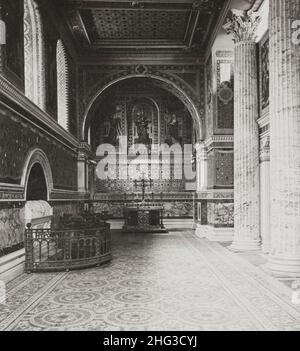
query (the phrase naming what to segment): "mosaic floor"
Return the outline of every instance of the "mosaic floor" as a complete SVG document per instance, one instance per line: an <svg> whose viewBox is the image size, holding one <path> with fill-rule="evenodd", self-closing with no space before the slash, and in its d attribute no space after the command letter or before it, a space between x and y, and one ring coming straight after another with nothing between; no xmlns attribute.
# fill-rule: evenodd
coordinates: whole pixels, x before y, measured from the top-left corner
<svg viewBox="0 0 300 351"><path fill-rule="evenodd" d="M292 290L283 284L275 280L240 256L232 253L221 245L198 239L193 233L188 231L156 235L123 235L119 233L114 233L114 258L111 263L100 268L68 273L23 275L8 285L7 305L0 305L0 330L103 330L107 331L128 330L176 331L233 330L300 330L300 306L292 305Z"/></svg>

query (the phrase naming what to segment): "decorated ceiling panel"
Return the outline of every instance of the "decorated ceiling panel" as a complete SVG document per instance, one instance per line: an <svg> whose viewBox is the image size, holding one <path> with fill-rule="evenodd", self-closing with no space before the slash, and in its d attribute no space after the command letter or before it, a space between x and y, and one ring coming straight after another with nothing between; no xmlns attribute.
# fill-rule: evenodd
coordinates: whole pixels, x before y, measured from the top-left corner
<svg viewBox="0 0 300 351"><path fill-rule="evenodd" d="M90 33L92 41L95 43L105 40L113 40L113 41L125 39L126 40L157 40L184 41L187 27L189 22L190 15L190 11L185 10L171 11L149 10L145 11L141 10L109 9L101 10L84 10L80 12L84 22Z"/></svg>
<svg viewBox="0 0 300 351"><path fill-rule="evenodd" d="M60 0L59 5L71 31L75 39L81 48L89 48L93 50L137 48L152 49L180 49L193 48L204 49L214 29L222 10L228 1L220 0L176 0L160 1L156 0L134 1L117 1L67 0Z"/></svg>

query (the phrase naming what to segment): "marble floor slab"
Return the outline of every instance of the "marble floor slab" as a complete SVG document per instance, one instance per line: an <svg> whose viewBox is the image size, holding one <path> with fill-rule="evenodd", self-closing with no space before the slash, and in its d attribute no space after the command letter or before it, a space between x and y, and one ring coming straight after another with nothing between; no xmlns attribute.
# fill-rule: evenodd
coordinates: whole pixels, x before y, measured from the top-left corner
<svg viewBox="0 0 300 351"><path fill-rule="evenodd" d="M113 233L113 261L103 267L73 272L23 275L7 285L7 300L5 305L0 305L0 330L85 330L112 331L149 330L154 331L259 330L300 330L300 307L292 303L293 290L271 277L261 269L242 257L229 251L226 247L197 238L192 231L175 231L168 234L123 234L119 232Z"/></svg>

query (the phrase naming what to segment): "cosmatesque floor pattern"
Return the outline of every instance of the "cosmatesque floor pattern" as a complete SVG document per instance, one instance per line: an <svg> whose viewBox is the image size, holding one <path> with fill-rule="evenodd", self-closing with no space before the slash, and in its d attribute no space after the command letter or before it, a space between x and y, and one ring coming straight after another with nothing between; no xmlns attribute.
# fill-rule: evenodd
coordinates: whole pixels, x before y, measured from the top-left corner
<svg viewBox="0 0 300 351"><path fill-rule="evenodd" d="M82 271L46 274L23 275L8 285L7 300L6 305L0 305L0 330L95 330L99 331L140 330L163 331L248 330L300 330L300 307L292 304L292 290L269 276L263 271L221 245L197 238L191 231L166 234L142 235L133 235L117 233L113 235L114 258L111 263L102 267Z"/></svg>

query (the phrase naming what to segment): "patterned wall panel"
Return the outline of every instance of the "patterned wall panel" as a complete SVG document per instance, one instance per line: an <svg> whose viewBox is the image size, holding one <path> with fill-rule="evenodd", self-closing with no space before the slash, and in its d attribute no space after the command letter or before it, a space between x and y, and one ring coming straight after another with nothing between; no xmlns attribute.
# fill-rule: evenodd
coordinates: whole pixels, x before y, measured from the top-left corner
<svg viewBox="0 0 300 351"><path fill-rule="evenodd" d="M141 188L136 188L133 180L119 180L121 179L104 180L96 179L96 189L97 193L124 193L122 194L128 193L141 192ZM181 180L173 179L171 177L167 180L154 180L152 185L150 189L148 187L147 191L156 193L167 192L176 192L185 191L185 181Z"/></svg>
<svg viewBox="0 0 300 351"><path fill-rule="evenodd" d="M206 135L210 137L213 133L213 90L212 61L212 57L210 57L207 62L205 70L206 74L206 80L205 78L206 84Z"/></svg>
<svg viewBox="0 0 300 351"><path fill-rule="evenodd" d="M219 151L216 150L215 154L216 176L216 185L222 187L233 187L234 183L234 156L233 152Z"/></svg>
<svg viewBox="0 0 300 351"><path fill-rule="evenodd" d="M58 189L73 190L77 190L77 155L57 142L46 134L39 131L31 125L27 124L19 117L6 110L1 109L0 112L0 138L1 142L0 147L0 183L20 184L25 161L29 151L35 148L41 148L46 154L50 163L53 176L54 187Z"/></svg>
<svg viewBox="0 0 300 351"><path fill-rule="evenodd" d="M25 222L24 220L25 216L24 207L19 208L0 209L0 257L13 251L17 249L21 248L21 243L22 245L24 238L24 234Z"/></svg>
<svg viewBox="0 0 300 351"><path fill-rule="evenodd" d="M169 218L192 218L194 209L192 201L171 201L173 202L164 201L164 217ZM110 218L119 219L123 218L123 214L124 204L123 202L98 202L94 203L95 213L100 213L103 211L108 211Z"/></svg>
<svg viewBox="0 0 300 351"><path fill-rule="evenodd" d="M234 227L234 204L230 202L208 202L208 224L213 226L216 227Z"/></svg>
<svg viewBox="0 0 300 351"><path fill-rule="evenodd" d="M234 156L233 151L227 151L218 149L214 149L209 153L208 158L209 167L208 168L208 180L209 188L232 188L234 185Z"/></svg>
<svg viewBox="0 0 300 351"><path fill-rule="evenodd" d="M182 145L187 144L192 144L193 124L191 117L180 100L164 90L155 87L141 79L136 79L132 82L126 82L118 86L98 107L95 112L92 124L92 143L95 151L99 145L108 143L117 146L117 136L120 135L127 137L129 147L134 144L141 143L150 147L150 144L157 145L164 143L171 145L178 143ZM151 166L145 157L140 164L138 171L145 172L145 176L151 177L154 181L152 190L156 192L176 192L185 190L185 181L178 179L177 173L182 169L178 166L170 165L168 175L161 173L166 169L162 165L162 160L154 170L155 174L151 173ZM124 193L137 191L129 175L127 180L121 180L119 169L110 169L110 178L117 178L109 180L101 180L97 179L96 184L97 192L120 192ZM141 132L138 119L139 114L145 117L147 121ZM180 176L182 179L182 172Z"/></svg>

